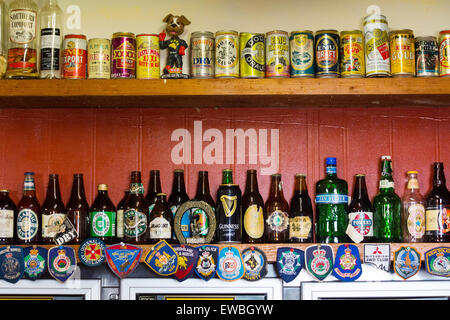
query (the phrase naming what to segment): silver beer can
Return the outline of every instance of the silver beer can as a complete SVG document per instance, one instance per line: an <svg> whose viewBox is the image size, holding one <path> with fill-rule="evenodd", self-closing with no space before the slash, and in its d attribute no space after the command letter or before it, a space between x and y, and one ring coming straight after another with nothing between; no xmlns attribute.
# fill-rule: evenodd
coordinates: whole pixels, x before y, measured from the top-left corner
<svg viewBox="0 0 450 320"><path fill-rule="evenodd" d="M193 32L191 35L191 54L190 58L191 66L191 78L196 79L209 79L214 78L215 69L214 66L215 55L214 52L214 42L215 44L214 33L206 31L204 32Z"/></svg>
<svg viewBox="0 0 450 320"><path fill-rule="evenodd" d="M384 15L372 14L364 18L365 53L366 61L366 77L389 77L391 73L389 42L389 36L387 19Z"/></svg>
<svg viewBox="0 0 450 320"><path fill-rule="evenodd" d="M237 31L229 30L224 30L216 32L215 43L215 78L239 78L239 35Z"/></svg>

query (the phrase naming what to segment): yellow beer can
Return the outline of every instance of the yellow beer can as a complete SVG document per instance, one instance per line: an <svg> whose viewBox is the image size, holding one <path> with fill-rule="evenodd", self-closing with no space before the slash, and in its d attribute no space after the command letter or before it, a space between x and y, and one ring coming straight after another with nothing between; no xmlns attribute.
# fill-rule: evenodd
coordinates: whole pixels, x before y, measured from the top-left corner
<svg viewBox="0 0 450 320"><path fill-rule="evenodd" d="M409 29L402 30L398 30L390 32L391 68L391 73L393 77L414 77L416 73L415 62L415 43L413 31Z"/></svg>
<svg viewBox="0 0 450 320"><path fill-rule="evenodd" d="M365 76L365 61L364 38L363 34L361 30L355 30L351 31L342 31L340 35L340 54L341 60L340 65L341 77L346 78L356 78Z"/></svg>
<svg viewBox="0 0 450 320"><path fill-rule="evenodd" d="M160 52L159 39L158 35L154 34L141 34L136 36L137 63L136 68L136 79L160 79Z"/></svg>

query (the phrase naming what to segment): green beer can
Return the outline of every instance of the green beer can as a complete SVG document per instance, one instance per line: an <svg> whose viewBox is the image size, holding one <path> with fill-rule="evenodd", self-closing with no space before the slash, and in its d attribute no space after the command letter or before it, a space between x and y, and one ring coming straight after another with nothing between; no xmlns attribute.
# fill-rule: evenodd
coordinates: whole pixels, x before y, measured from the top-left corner
<svg viewBox="0 0 450 320"><path fill-rule="evenodd" d="M261 33L247 33L245 32L240 34L240 74L241 78L265 78L265 35Z"/></svg>

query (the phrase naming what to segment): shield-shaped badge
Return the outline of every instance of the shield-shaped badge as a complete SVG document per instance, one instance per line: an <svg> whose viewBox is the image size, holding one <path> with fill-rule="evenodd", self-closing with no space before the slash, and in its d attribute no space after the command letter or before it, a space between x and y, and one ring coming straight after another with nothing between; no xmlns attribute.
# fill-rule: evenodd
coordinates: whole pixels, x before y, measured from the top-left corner
<svg viewBox="0 0 450 320"><path fill-rule="evenodd" d="M266 256L263 251L257 248L252 246L252 247L245 249L242 253L242 257L245 270L244 279L251 281L255 281L261 279L267 275L267 260Z"/></svg>
<svg viewBox="0 0 450 320"><path fill-rule="evenodd" d="M354 281L360 277L362 273L361 261L358 248L354 245L348 244L344 244L337 249L336 256L333 268L333 274L338 280L349 282Z"/></svg>
<svg viewBox="0 0 450 320"><path fill-rule="evenodd" d="M298 249L285 247L282 247L277 249L277 270L281 278L286 282L290 282L294 280L299 274L303 266L304 262L304 252Z"/></svg>
<svg viewBox="0 0 450 320"><path fill-rule="evenodd" d="M375 265L378 269L388 272L390 271L390 244L364 244L364 263Z"/></svg>
<svg viewBox="0 0 450 320"><path fill-rule="evenodd" d="M177 252L178 258L178 268L174 276L177 280L181 282L185 280L190 277L194 273L195 265L198 259L198 249L190 246L182 245L177 245L172 248Z"/></svg>
<svg viewBox="0 0 450 320"><path fill-rule="evenodd" d="M143 249L129 244L119 243L105 248L105 254L107 263L110 268L114 274L121 278L124 278L133 272L139 264Z"/></svg>
<svg viewBox="0 0 450 320"><path fill-rule="evenodd" d="M413 247L405 247L401 246L398 250L394 252L394 260L393 262L395 273L401 277L405 280L417 274L420 269L421 264L421 260L419 252Z"/></svg>
<svg viewBox="0 0 450 320"><path fill-rule="evenodd" d="M219 278L225 281L235 281L240 279L244 276L245 270L243 264L242 257L238 249L232 246L228 246L221 249L219 253L218 261L217 274Z"/></svg>
<svg viewBox="0 0 450 320"><path fill-rule="evenodd" d="M331 246L327 245L314 245L306 248L305 252L306 268L307 270L312 276L320 281L324 280L327 276L331 273L334 260L333 250Z"/></svg>
<svg viewBox="0 0 450 320"><path fill-rule="evenodd" d="M22 277L24 273L24 265L23 248L16 246L9 246L1 248L0 253L0 278L8 282L13 283L17 283Z"/></svg>
<svg viewBox="0 0 450 320"><path fill-rule="evenodd" d="M47 261L48 253L47 249L40 247L34 246L32 247L28 247L23 249L24 261L24 277L33 281L39 279L44 272L47 268Z"/></svg>
<svg viewBox="0 0 450 320"><path fill-rule="evenodd" d="M48 254L48 270L51 276L60 282L64 282L68 280L74 273L76 269L76 255L75 251L72 247L66 246L57 246L49 249Z"/></svg>
<svg viewBox="0 0 450 320"><path fill-rule="evenodd" d="M164 276L168 276L176 273L178 266L178 257L177 253L164 239L155 244L145 257L144 261L153 271L159 275Z"/></svg>
<svg viewBox="0 0 450 320"><path fill-rule="evenodd" d="M198 248L199 256L194 270L197 275L203 280L208 281L213 278L216 273L217 264L218 260L219 249L217 246L205 245Z"/></svg>
<svg viewBox="0 0 450 320"><path fill-rule="evenodd" d="M425 263L427 271L431 274L439 276L448 277L450 276L450 247L438 247L440 248L435 248L426 252L425 255Z"/></svg>
<svg viewBox="0 0 450 320"><path fill-rule="evenodd" d="M105 251L105 247L106 249L105 243L101 240L97 238L88 238L81 243L78 251L78 255L79 259L85 266L92 267L98 266L102 264L106 260Z"/></svg>

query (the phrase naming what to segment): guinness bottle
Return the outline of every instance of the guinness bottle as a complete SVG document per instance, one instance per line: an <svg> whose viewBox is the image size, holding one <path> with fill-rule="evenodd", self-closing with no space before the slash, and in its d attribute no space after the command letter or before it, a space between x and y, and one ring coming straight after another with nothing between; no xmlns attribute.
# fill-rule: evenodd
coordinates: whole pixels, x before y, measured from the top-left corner
<svg viewBox="0 0 450 320"><path fill-rule="evenodd" d="M42 217L42 242L46 244L54 243L52 242L56 234L60 232L60 227L64 222L66 218L66 210L61 198L60 188L59 183L59 178L58 174L50 174L46 198L42 207L41 213Z"/></svg>
<svg viewBox="0 0 450 320"><path fill-rule="evenodd" d="M291 200L289 215L289 241L295 243L309 243L313 242L313 214L312 203L308 193L306 181L306 176L303 174L296 174L295 179L294 194Z"/></svg>
<svg viewBox="0 0 450 320"><path fill-rule="evenodd" d="M41 241L41 223L40 225L41 217L41 206L36 196L35 185L35 177L33 172L25 172L23 191L23 196L18 205L18 211L16 227L18 239L17 242L20 244L39 244Z"/></svg>
<svg viewBox="0 0 450 320"><path fill-rule="evenodd" d="M287 243L289 239L289 206L284 197L283 192L281 178L281 174L272 174L271 179L270 192L269 197L265 204L265 210L266 214L265 221L265 239L267 243Z"/></svg>
<svg viewBox="0 0 450 320"><path fill-rule="evenodd" d="M98 193L90 209L90 236L98 238L106 243L111 243L115 240L116 234L116 209L114 205L110 199L108 195L108 186L105 184L98 184Z"/></svg>
<svg viewBox="0 0 450 320"><path fill-rule="evenodd" d="M71 194L69 201L67 204L67 217L73 225L78 233L78 237L70 242L76 244L81 243L81 242L88 237L89 233L89 206L85 196L85 192L83 180L83 174L74 174L72 187Z"/></svg>
<svg viewBox="0 0 450 320"><path fill-rule="evenodd" d="M161 193L157 195L157 200L153 209L150 215L149 232L150 243L156 243L161 240L165 240L170 243L173 242L172 236L173 230L173 215L166 198L167 194Z"/></svg>
<svg viewBox="0 0 450 320"><path fill-rule="evenodd" d="M242 210L244 213L243 223L244 227L243 232L243 243L262 243L264 240L264 201L259 191L257 179L257 170L247 170L246 187L242 200Z"/></svg>
<svg viewBox="0 0 450 320"><path fill-rule="evenodd" d="M148 239L148 231L149 207L145 198L144 197L144 188L141 179L141 172L137 171L133 171L131 174L130 193L124 205L124 238L127 243L138 244L144 244Z"/></svg>

